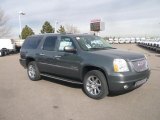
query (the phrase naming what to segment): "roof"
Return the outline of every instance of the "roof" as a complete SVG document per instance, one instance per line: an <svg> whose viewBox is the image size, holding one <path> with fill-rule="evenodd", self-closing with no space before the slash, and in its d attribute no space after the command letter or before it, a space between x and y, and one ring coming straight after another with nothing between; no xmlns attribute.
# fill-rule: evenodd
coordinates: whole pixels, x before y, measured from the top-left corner
<svg viewBox="0 0 160 120"><path fill-rule="evenodd" d="M42 34L32 35L32 37L37 36L46 36L55 35L59 36L63 35L75 37L78 36L94 36L91 34L74 34L66 33L62 34L58 33L44 33L46 34ZM31 37L31 36L30 35L30 37Z"/></svg>

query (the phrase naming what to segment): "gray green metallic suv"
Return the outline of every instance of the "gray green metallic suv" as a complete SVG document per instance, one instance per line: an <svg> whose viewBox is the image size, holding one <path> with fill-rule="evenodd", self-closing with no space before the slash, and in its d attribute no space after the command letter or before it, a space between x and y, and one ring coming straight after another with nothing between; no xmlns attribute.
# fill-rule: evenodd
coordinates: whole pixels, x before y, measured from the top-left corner
<svg viewBox="0 0 160 120"><path fill-rule="evenodd" d="M145 83L149 79L150 71L148 67L147 61L144 55L142 54L125 51L118 50L110 46L106 41L101 38L97 36L80 34L45 34L43 35L36 35L28 37L25 41L20 51L20 61L21 65L27 68L27 72L30 79L34 81L39 80L43 76L44 76L72 83L83 84L83 88L85 93L90 97L96 99L100 99L112 92L127 91L138 87Z"/></svg>

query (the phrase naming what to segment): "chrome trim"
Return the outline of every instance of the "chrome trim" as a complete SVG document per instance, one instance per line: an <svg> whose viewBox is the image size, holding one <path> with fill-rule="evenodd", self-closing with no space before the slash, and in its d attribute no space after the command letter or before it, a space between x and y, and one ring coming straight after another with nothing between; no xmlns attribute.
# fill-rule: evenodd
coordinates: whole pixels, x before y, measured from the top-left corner
<svg viewBox="0 0 160 120"><path fill-rule="evenodd" d="M140 72L145 71L149 69L148 64L146 59L142 59L144 60L134 61L131 62L131 63L133 67L136 72Z"/></svg>
<svg viewBox="0 0 160 120"><path fill-rule="evenodd" d="M57 56L59 55L55 56L55 58L60 58L62 56Z"/></svg>
<svg viewBox="0 0 160 120"><path fill-rule="evenodd" d="M145 57L143 58L131 60L128 60L132 62L136 61L140 61L145 59Z"/></svg>
<svg viewBox="0 0 160 120"><path fill-rule="evenodd" d="M41 53L38 55L43 56L46 54Z"/></svg>
<svg viewBox="0 0 160 120"><path fill-rule="evenodd" d="M72 80L59 77L51 75L44 74L40 74L40 75L51 78L60 80L66 82L77 84L84 84L82 82L74 81L72 81Z"/></svg>
<svg viewBox="0 0 160 120"><path fill-rule="evenodd" d="M69 67L67 67L56 65L50 64L39 62L38 63L51 66L62 68L68 69L72 70L79 71L79 69L73 66Z"/></svg>
<svg viewBox="0 0 160 120"><path fill-rule="evenodd" d="M102 84L99 78L98 77L93 75L94 76L89 76L87 79L86 83L86 87L85 85L87 91L92 95L99 95L101 92L102 88Z"/></svg>

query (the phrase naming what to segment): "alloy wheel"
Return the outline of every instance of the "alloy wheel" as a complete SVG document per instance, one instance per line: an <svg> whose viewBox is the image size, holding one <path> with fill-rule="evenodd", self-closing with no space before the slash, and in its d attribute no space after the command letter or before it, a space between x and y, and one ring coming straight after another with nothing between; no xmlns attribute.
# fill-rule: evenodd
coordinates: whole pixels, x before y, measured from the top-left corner
<svg viewBox="0 0 160 120"><path fill-rule="evenodd" d="M86 88L88 92L92 95L99 95L101 91L101 82L97 76L89 76L86 83Z"/></svg>
<svg viewBox="0 0 160 120"><path fill-rule="evenodd" d="M28 71L28 73L31 78L35 78L36 74L36 71L33 65L30 65Z"/></svg>

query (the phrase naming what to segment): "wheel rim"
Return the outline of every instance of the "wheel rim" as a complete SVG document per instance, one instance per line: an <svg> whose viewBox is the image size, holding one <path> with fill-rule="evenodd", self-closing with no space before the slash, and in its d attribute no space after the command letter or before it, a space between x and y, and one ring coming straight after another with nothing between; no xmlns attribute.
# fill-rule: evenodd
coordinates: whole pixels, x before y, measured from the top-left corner
<svg viewBox="0 0 160 120"><path fill-rule="evenodd" d="M101 91L101 82L97 76L91 76L89 77L88 78L86 84L86 88L89 93L89 94L94 95L99 95Z"/></svg>
<svg viewBox="0 0 160 120"><path fill-rule="evenodd" d="M35 69L33 65L30 65L28 69L28 73L31 78L35 78L36 73Z"/></svg>

